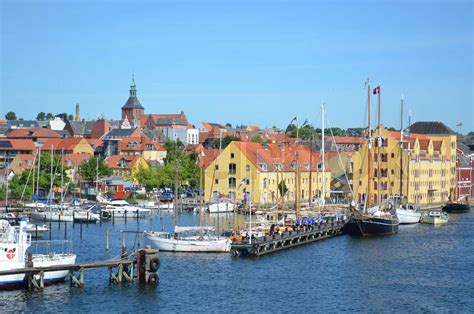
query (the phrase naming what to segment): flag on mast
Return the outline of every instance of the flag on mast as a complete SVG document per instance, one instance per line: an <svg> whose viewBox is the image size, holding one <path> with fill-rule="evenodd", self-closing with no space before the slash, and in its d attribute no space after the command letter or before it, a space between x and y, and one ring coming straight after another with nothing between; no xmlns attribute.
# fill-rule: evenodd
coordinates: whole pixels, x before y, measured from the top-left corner
<svg viewBox="0 0 474 314"><path fill-rule="evenodd" d="M373 89L373 94L375 95L376 94L380 94L380 85L378 86L377 87Z"/></svg>

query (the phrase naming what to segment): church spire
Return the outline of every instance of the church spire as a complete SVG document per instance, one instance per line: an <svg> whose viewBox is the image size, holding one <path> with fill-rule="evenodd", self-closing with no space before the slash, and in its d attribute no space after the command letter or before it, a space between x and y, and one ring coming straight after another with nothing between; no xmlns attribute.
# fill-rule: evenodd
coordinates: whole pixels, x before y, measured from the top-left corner
<svg viewBox="0 0 474 314"><path fill-rule="evenodd" d="M136 84L134 79L134 75L132 75L132 79L130 87L130 97L136 97Z"/></svg>

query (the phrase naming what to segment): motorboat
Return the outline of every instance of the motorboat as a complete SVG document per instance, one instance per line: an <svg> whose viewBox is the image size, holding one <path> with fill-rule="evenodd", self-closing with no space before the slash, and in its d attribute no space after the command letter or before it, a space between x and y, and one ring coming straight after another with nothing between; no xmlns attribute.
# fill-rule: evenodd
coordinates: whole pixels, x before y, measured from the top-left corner
<svg viewBox="0 0 474 314"><path fill-rule="evenodd" d="M206 226L201 227L197 226L191 227L185 227L175 226L174 233L165 232L145 231L144 233L145 245L149 245L153 248L159 249L161 251L199 253L209 253L230 252L231 240L227 238L216 236L215 233L214 227Z"/></svg>
<svg viewBox="0 0 474 314"><path fill-rule="evenodd" d="M20 219L20 224L18 228L11 226L7 220L0 220L0 271L27 268L27 251L31 244L31 235L27 231L28 219L24 217ZM57 265L75 264L76 259L76 255L69 253L50 253L46 254L32 254L32 259L33 267L43 267ZM24 274L0 275L0 290L10 289L25 286ZM45 284L63 281L69 274L69 270L62 270L58 271L48 271L44 273L44 280Z"/></svg>
<svg viewBox="0 0 474 314"><path fill-rule="evenodd" d="M415 224L420 222L421 214L421 212L417 212L412 206L408 205L404 207L400 205L396 210L396 212L399 222L399 224Z"/></svg>
<svg viewBox="0 0 474 314"><path fill-rule="evenodd" d="M448 202L444 207L443 205L442 211L450 213L460 213L469 212L470 210L470 205L466 202L467 203L459 202Z"/></svg>
<svg viewBox="0 0 474 314"><path fill-rule="evenodd" d="M41 209L46 208L49 206L44 203L40 202L34 202L30 203L25 203L24 206L25 208L34 209Z"/></svg>
<svg viewBox="0 0 474 314"><path fill-rule="evenodd" d="M449 215L447 213L437 210L433 210L425 212L421 215L421 220L420 220L422 223L438 225L439 224L444 224L448 223L449 219Z"/></svg>
<svg viewBox="0 0 474 314"><path fill-rule="evenodd" d="M73 222L73 212L70 210L54 210L40 211L36 210L31 213L31 219L37 221L42 221L63 222Z"/></svg>
<svg viewBox="0 0 474 314"><path fill-rule="evenodd" d="M145 218L149 216L152 210L130 205L127 201L123 200L114 200L109 202L102 211L102 217L113 218Z"/></svg>
<svg viewBox="0 0 474 314"><path fill-rule="evenodd" d="M82 209L74 210L73 215L74 222L92 223L96 223L100 221L100 207L98 210L98 205L96 204L88 204L90 205Z"/></svg>
<svg viewBox="0 0 474 314"><path fill-rule="evenodd" d="M213 203L210 204L208 208L210 214L211 213L219 213L234 212L234 204L229 200L221 200L221 201Z"/></svg>

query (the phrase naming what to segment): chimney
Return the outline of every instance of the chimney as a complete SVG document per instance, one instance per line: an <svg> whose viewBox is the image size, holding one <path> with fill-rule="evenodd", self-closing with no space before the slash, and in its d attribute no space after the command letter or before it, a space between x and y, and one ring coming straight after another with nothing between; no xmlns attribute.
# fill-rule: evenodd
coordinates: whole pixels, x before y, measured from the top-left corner
<svg viewBox="0 0 474 314"><path fill-rule="evenodd" d="M81 121L80 118L80 106L78 102L76 105L75 111L76 109L75 120L76 121L78 122Z"/></svg>

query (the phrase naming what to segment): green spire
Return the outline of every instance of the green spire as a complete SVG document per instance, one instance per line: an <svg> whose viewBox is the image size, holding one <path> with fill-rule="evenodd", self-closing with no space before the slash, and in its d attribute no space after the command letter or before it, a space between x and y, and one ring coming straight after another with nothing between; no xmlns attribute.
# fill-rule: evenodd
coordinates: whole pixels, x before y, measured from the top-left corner
<svg viewBox="0 0 474 314"><path fill-rule="evenodd" d="M130 97L136 97L136 84L134 80L134 75L132 75L132 79L130 87Z"/></svg>

